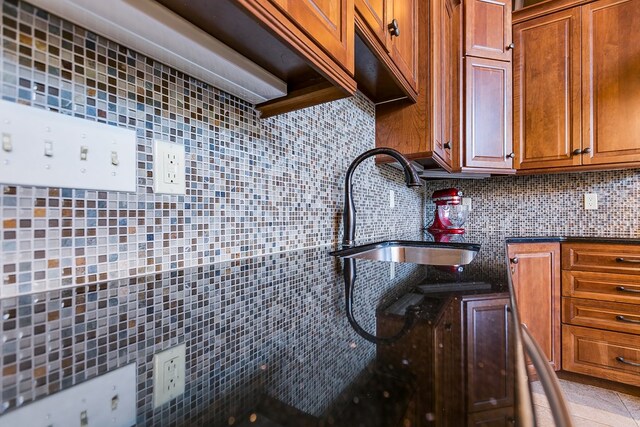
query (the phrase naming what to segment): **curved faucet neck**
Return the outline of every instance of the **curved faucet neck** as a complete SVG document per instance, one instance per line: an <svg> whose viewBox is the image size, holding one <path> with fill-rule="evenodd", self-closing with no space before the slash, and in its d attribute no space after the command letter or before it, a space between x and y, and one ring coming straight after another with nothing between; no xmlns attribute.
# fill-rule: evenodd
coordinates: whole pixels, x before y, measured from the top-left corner
<svg viewBox="0 0 640 427"><path fill-rule="evenodd" d="M361 162L370 157L377 155L387 155L392 157L398 161L403 168L405 175L405 181L409 187L422 185L419 177L408 159L396 150L389 148L374 148L363 153L354 159L347 170L345 180L345 202L343 214L343 222L344 234L342 244L343 247L350 247L354 245L356 220L355 219L355 206L353 200L353 185L352 178L355 170Z"/></svg>

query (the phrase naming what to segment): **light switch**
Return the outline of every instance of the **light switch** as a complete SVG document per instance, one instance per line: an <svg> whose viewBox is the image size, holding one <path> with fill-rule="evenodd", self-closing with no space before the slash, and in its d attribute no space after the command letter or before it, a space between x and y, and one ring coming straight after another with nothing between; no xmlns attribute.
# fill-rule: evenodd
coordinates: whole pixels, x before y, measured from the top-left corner
<svg viewBox="0 0 640 427"><path fill-rule="evenodd" d="M53 157L53 142L51 141L45 141L44 144L44 155L48 157Z"/></svg>
<svg viewBox="0 0 640 427"><path fill-rule="evenodd" d="M137 371L136 364L132 363L81 383L21 406L0 416L0 426L27 426L31 427L88 426L130 427L136 424L136 407L137 397L136 393Z"/></svg>
<svg viewBox="0 0 640 427"><path fill-rule="evenodd" d="M137 187L137 148L135 131L29 106L3 100L0 100L0 142L2 146L0 153L0 183L18 185L135 192Z"/></svg>
<svg viewBox="0 0 640 427"><path fill-rule="evenodd" d="M11 152L13 149L12 140L11 135L7 133L3 133L2 136L2 147L5 152Z"/></svg>

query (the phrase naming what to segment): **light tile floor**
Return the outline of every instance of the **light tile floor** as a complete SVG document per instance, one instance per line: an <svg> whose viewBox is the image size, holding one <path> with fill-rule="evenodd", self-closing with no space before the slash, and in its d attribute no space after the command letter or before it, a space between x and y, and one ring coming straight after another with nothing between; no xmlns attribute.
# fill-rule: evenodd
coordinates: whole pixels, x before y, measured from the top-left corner
<svg viewBox="0 0 640 427"><path fill-rule="evenodd" d="M561 385L576 427L600 427L604 426L619 427L640 427L640 398L618 392L564 380L559 380ZM535 381L532 385L534 406L539 427L553 427L554 425L548 402L544 394L540 383Z"/></svg>

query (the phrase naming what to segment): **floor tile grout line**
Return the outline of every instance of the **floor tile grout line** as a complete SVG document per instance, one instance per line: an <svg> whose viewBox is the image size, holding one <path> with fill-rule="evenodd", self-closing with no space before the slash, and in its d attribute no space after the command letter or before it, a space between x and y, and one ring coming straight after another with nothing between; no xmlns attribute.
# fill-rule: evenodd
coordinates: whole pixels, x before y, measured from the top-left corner
<svg viewBox="0 0 640 427"><path fill-rule="evenodd" d="M624 401L621 397L619 392L615 391L615 393L618 398L621 402L622 404L629 414L631 418L632 419L633 419L636 425L636 426L640 427L640 423L636 418L631 412L631 411L627 406Z"/></svg>

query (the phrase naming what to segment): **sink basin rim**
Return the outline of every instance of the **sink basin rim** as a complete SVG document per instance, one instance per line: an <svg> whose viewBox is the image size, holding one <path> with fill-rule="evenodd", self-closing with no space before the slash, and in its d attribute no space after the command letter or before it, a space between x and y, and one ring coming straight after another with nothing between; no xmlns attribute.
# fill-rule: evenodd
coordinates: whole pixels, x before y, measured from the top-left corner
<svg viewBox="0 0 640 427"><path fill-rule="evenodd" d="M410 263L426 265L455 266L469 264L475 257L480 248L480 244L462 243L446 243L415 241L391 240L378 242L337 250L329 253L329 255L342 258L351 258L377 261Z"/></svg>

